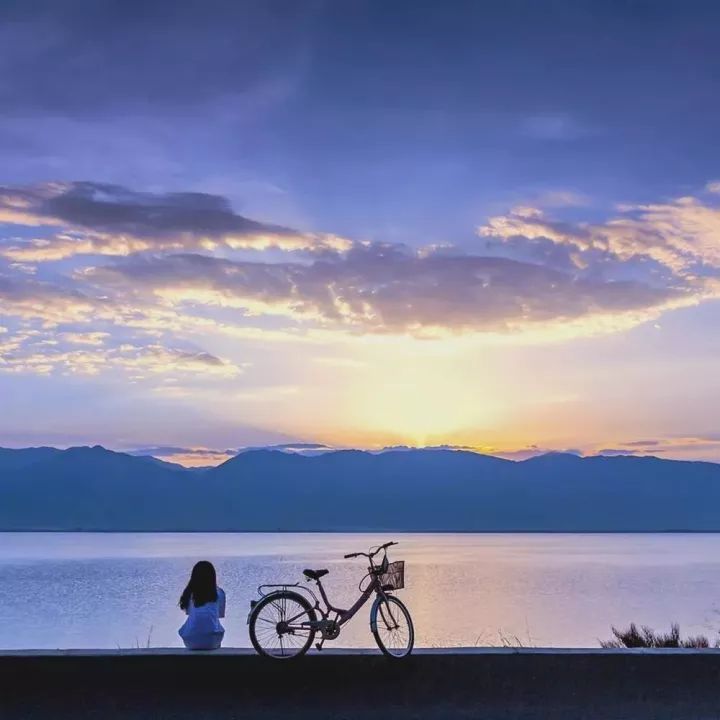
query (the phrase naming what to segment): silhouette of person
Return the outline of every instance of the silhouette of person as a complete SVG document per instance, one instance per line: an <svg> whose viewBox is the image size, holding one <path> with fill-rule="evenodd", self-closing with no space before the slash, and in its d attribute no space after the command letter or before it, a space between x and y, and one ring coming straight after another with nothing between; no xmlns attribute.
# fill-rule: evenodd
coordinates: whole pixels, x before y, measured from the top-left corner
<svg viewBox="0 0 720 720"><path fill-rule="evenodd" d="M192 570L190 579L179 600L179 606L187 614L187 619L178 632L188 650L213 650L219 648L222 642L225 631L219 620L225 617L226 598L223 589L217 586L216 571L211 562L203 560L196 563Z"/></svg>

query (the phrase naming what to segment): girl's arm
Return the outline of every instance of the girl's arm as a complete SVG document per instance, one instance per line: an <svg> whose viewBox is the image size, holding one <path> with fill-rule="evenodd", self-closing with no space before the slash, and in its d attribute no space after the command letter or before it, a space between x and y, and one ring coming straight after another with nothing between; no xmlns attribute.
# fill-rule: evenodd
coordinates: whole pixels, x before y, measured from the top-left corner
<svg viewBox="0 0 720 720"><path fill-rule="evenodd" d="M225 618L226 602L226 597L223 589L218 587L218 602L219 618Z"/></svg>

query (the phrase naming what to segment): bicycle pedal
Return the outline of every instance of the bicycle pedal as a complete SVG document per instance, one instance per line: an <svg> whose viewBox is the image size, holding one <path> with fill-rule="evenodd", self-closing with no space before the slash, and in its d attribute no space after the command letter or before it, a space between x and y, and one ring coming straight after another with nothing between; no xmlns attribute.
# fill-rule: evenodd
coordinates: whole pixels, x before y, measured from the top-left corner
<svg viewBox="0 0 720 720"><path fill-rule="evenodd" d="M316 643L315 642L315 646L318 651L322 651L322 643L320 642Z"/></svg>

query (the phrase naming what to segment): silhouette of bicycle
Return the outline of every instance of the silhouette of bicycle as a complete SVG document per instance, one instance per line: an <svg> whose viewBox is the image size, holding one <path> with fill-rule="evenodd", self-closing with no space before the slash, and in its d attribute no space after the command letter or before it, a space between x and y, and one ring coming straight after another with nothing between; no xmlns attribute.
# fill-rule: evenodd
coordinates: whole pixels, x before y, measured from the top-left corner
<svg viewBox="0 0 720 720"><path fill-rule="evenodd" d="M389 562L386 549L398 543L389 542L364 552L348 553L345 558L366 557L370 564L368 571L359 584L360 598L347 610L332 606L320 579L329 573L328 569L303 570L307 582L314 581L318 588L324 607L313 590L298 584L263 584L257 589L261 599L252 601L248 621L250 638L253 646L260 655L280 659L288 659L304 655L310 648L317 634L322 637L316 646L319 651L326 640L334 640L339 636L342 626L351 619L374 593L375 597L370 614L370 628L378 646L385 655L395 658L407 657L411 652L414 644L414 629L410 613L402 602L391 593L404 587L404 561ZM382 559L377 563L374 558L382 553Z"/></svg>

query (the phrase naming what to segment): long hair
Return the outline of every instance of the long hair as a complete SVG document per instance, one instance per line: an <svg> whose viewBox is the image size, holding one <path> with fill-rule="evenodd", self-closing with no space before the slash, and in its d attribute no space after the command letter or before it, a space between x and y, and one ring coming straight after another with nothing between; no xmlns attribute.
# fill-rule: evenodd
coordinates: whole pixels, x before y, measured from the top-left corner
<svg viewBox="0 0 720 720"><path fill-rule="evenodd" d="M179 605L182 610L187 610L190 604L191 598L195 607L200 607L209 602L213 602L217 600L217 589L216 572L214 567L210 561L198 561L193 568L190 579L179 600Z"/></svg>

